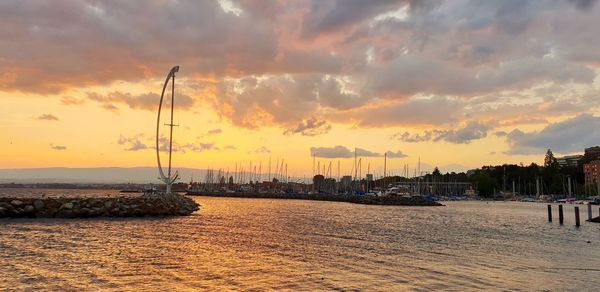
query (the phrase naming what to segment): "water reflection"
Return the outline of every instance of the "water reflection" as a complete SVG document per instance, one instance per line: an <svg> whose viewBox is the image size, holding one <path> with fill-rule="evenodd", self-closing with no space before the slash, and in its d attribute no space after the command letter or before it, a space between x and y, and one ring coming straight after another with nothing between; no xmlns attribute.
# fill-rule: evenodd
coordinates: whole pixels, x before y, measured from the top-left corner
<svg viewBox="0 0 600 292"><path fill-rule="evenodd" d="M600 286L600 272L588 271L567 272L550 268L561 267L600 268L600 226L586 223L579 230L567 221L563 227L545 222L545 207L539 204L462 202L448 203L447 207L431 208L357 205L344 203L283 200L216 198L197 198L202 209L192 216L156 219L83 219L79 220L49 219L40 220L22 219L0 220L0 255L3 260L3 271L0 275L0 287L19 289L45 288L49 289L122 290L125 285L130 289L170 290L175 289L286 289L291 290L368 289L387 290L410 289L422 290L506 288L511 289L587 290Z"/></svg>

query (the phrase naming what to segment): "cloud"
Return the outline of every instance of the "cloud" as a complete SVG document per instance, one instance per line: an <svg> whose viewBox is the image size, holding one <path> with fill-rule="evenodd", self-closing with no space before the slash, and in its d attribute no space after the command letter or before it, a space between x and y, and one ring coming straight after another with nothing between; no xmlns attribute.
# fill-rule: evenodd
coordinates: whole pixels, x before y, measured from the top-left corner
<svg viewBox="0 0 600 292"><path fill-rule="evenodd" d="M214 145L216 144L212 143L200 143L198 144L187 144L183 146L184 149L189 150L195 152L202 152L210 150L218 150L220 149Z"/></svg>
<svg viewBox="0 0 600 292"><path fill-rule="evenodd" d="M117 144L125 146L124 150L129 151L136 151L150 149L152 148L150 147L141 141L144 137L142 134L131 137L126 137L122 135L121 134L118 140L117 139Z"/></svg>
<svg viewBox="0 0 600 292"><path fill-rule="evenodd" d="M355 148L356 155L360 157L377 157L382 156L381 154L364 149L360 148Z"/></svg>
<svg viewBox="0 0 600 292"><path fill-rule="evenodd" d="M101 104L101 106L108 110L114 111L118 109L114 104L126 104L132 109L140 109L144 110L155 111L158 109L158 105L160 101L160 95L153 93L147 93L138 95L134 95L130 93L126 93L117 91L104 95L93 92L88 92L86 97L90 100L95 101ZM176 94L175 107L179 109L188 110L194 105L194 100L190 97L184 94ZM163 108L167 108L170 107L170 99L165 99L163 102Z"/></svg>
<svg viewBox="0 0 600 292"><path fill-rule="evenodd" d="M351 151L347 148L343 146L337 145L339 146L329 147L312 147L310 148L311 156L325 158L347 158L354 157L354 152Z"/></svg>
<svg viewBox="0 0 600 292"><path fill-rule="evenodd" d="M566 117L590 108L574 92L591 91L600 65L600 50L590 50L600 46L600 36L595 28L600 26L600 7L590 0L488 1L359 1L244 1L156 1L132 2L61 1L50 3L24 0L0 3L0 38L8 45L0 46L0 90L42 94L54 98L63 93L89 91L92 86L112 86L122 82L160 82L172 64L181 64L181 90L190 96L181 97L176 105L188 110L202 99L221 117L240 127L253 128L276 125L291 134L314 116L327 124L341 123L364 127L392 127L400 125L452 125L468 119L493 120L498 124L513 125L542 122L549 113ZM108 94L90 94L89 98L107 110L116 111L124 105L133 109L155 110L158 99L156 93L136 94L116 91ZM552 101L533 89L556 85L564 91ZM61 97L62 104L78 104L83 100ZM507 92L528 92L520 99L505 96Z"/></svg>
<svg viewBox="0 0 600 292"><path fill-rule="evenodd" d="M86 101L83 99L79 99L69 96L63 96L60 101L62 105L79 105L84 103Z"/></svg>
<svg viewBox="0 0 600 292"><path fill-rule="evenodd" d="M466 104L460 99L438 96L434 96L426 98L412 98L407 100L387 102L372 105L358 109L350 113L341 113L329 116L331 119L339 122L346 121L350 116L360 127L379 127L403 125L436 125L447 124L459 121L462 117L462 112Z"/></svg>
<svg viewBox="0 0 600 292"><path fill-rule="evenodd" d="M40 120L59 121L58 117L52 114L43 114L39 116L38 115L37 119Z"/></svg>
<svg viewBox="0 0 600 292"><path fill-rule="evenodd" d="M584 148L593 146L600 145L600 118L589 114L582 114L577 116L563 121L550 124L541 130L532 132L524 132L518 129L512 131L506 136L510 149L505 153L510 154L535 154L542 155L546 149L551 149L556 152L564 154L583 151Z"/></svg>
<svg viewBox="0 0 600 292"><path fill-rule="evenodd" d="M63 151L67 149L67 147L66 146L56 145L50 144L50 148L54 150L61 151Z"/></svg>
<svg viewBox="0 0 600 292"><path fill-rule="evenodd" d="M304 136L313 136L320 135L328 133L331 129L331 125L330 125L324 120L319 120L315 118L311 118L306 120L302 121L293 128L286 129L284 133L285 135L300 134Z"/></svg>
<svg viewBox="0 0 600 292"><path fill-rule="evenodd" d="M387 151L386 154L387 158L403 158L407 157L407 155L400 151L394 152L390 151Z"/></svg>
<svg viewBox="0 0 600 292"><path fill-rule="evenodd" d="M467 123L464 127L458 129L450 130L445 130L437 131L435 135L434 141L438 141L442 140L447 142L461 144L467 144L474 140L485 138L490 127L490 126L484 124L477 121L472 121Z"/></svg>
<svg viewBox="0 0 600 292"><path fill-rule="evenodd" d="M266 154L271 153L271 150L264 146L263 146L261 147L260 147L254 150L254 153L259 154Z"/></svg>
<svg viewBox="0 0 600 292"><path fill-rule="evenodd" d="M379 157L384 156L380 153L371 151L361 148L356 148L353 150L351 150L346 147L339 145L332 147L311 147L310 150L311 156L325 158L351 158L355 156L362 157ZM387 152L396 158L400 158L403 154L399 151L397 152Z"/></svg>
<svg viewBox="0 0 600 292"><path fill-rule="evenodd" d="M460 128L454 129L435 130L427 131L421 134L412 134L408 132L397 133L392 135L392 139L396 139L404 142L415 143L415 142L442 141L458 144L467 144L474 140L485 138L488 132L491 128L491 126L482 123L478 121L470 121Z"/></svg>
<svg viewBox="0 0 600 292"><path fill-rule="evenodd" d="M214 129L212 129L208 131L207 131L206 135L208 135L208 136L221 134L223 132L222 129L218 128Z"/></svg>
<svg viewBox="0 0 600 292"><path fill-rule="evenodd" d="M422 134L405 132L397 133L393 134L391 138L410 143L422 142L426 142L431 141L433 133L432 131L426 131Z"/></svg>
<svg viewBox="0 0 600 292"><path fill-rule="evenodd" d="M121 135L117 141L117 144L125 146L124 150L129 151L152 150L156 149L155 144L155 139L147 137L141 133L130 137ZM178 152L185 153L189 151L194 152L203 152L211 150L218 151L221 149L213 143L196 143L198 144L190 143L182 145L173 140L172 149L173 152ZM161 152L168 152L169 148L169 141L167 137L159 137L159 148Z"/></svg>

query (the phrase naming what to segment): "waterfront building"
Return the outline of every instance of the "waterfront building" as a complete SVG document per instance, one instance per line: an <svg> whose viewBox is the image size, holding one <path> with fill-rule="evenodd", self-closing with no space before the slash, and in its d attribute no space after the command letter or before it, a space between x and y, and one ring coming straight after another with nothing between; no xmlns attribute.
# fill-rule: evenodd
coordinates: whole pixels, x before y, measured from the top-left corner
<svg viewBox="0 0 600 292"><path fill-rule="evenodd" d="M600 177L600 160L595 160L585 164L584 165L583 169L584 167L585 183L588 184L593 184L597 182Z"/></svg>
<svg viewBox="0 0 600 292"><path fill-rule="evenodd" d="M340 181L342 189L343 188L349 188L351 186L352 182L353 181L352 176L346 175L347 176L343 176Z"/></svg>
<svg viewBox="0 0 600 292"><path fill-rule="evenodd" d="M565 156L556 158L556 160L560 167L571 166L578 166L578 163L582 160L583 156L584 155L568 155L570 156Z"/></svg>
<svg viewBox="0 0 600 292"><path fill-rule="evenodd" d="M600 146L595 146L593 147L585 148L584 151L584 155L587 161L600 160Z"/></svg>

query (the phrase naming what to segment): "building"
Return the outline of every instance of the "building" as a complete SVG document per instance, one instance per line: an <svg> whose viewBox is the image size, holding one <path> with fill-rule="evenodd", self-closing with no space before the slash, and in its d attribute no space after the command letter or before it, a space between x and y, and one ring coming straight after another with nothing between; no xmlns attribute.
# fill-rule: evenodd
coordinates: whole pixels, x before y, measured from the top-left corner
<svg viewBox="0 0 600 292"><path fill-rule="evenodd" d="M373 174L366 174L366 181L371 182L372 182L374 177Z"/></svg>
<svg viewBox="0 0 600 292"><path fill-rule="evenodd" d="M340 181L341 187L341 188L345 189L351 187L353 179L352 176L346 175L348 176L343 176Z"/></svg>
<svg viewBox="0 0 600 292"><path fill-rule="evenodd" d="M556 158L556 160L560 167L571 166L578 166L578 163L582 160L583 156L584 155L571 155L569 156L565 156Z"/></svg>
<svg viewBox="0 0 600 292"><path fill-rule="evenodd" d="M588 163L584 164L584 166L585 184L593 184L597 182L600 177L600 160L595 160Z"/></svg>
<svg viewBox="0 0 600 292"><path fill-rule="evenodd" d="M595 146L593 147L585 148L584 153L586 160L589 161L600 160L600 146Z"/></svg>

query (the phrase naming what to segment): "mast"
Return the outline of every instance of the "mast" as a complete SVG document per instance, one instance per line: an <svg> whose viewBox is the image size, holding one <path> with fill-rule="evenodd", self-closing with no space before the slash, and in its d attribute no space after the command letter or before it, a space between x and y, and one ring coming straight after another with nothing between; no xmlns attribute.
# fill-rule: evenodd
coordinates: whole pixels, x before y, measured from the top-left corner
<svg viewBox="0 0 600 292"><path fill-rule="evenodd" d="M384 189L386 186L386 182L385 184L387 173L387 152L385 152L384 155L384 170L383 179Z"/></svg>

